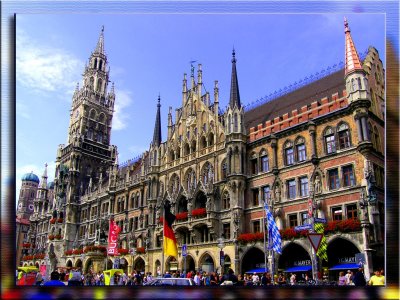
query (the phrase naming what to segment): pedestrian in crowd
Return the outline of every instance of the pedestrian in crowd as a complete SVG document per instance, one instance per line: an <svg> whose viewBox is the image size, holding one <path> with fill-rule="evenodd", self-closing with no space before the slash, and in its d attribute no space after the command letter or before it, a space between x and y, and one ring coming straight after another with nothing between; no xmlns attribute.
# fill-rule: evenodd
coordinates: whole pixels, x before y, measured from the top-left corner
<svg viewBox="0 0 400 300"><path fill-rule="evenodd" d="M375 273L370 279L368 283L368 285L378 286L382 286L385 285L385 276L381 275L381 273L380 269L377 269L375 272Z"/></svg>
<svg viewBox="0 0 400 300"><path fill-rule="evenodd" d="M281 272L278 277L278 285L284 285L286 282L285 278Z"/></svg>
<svg viewBox="0 0 400 300"><path fill-rule="evenodd" d="M350 285L351 281L351 271L349 270L347 270L347 272L345 276L346 278L346 285Z"/></svg>
<svg viewBox="0 0 400 300"><path fill-rule="evenodd" d="M272 285L274 283L271 275L268 271L266 274L266 285Z"/></svg>
<svg viewBox="0 0 400 300"><path fill-rule="evenodd" d="M341 271L339 274L338 283L339 286L343 286L347 284L346 283L347 280L345 275L344 272Z"/></svg>
<svg viewBox="0 0 400 300"><path fill-rule="evenodd" d="M260 281L260 279L257 273L255 271L252 276L252 279L253 285L259 285Z"/></svg>
<svg viewBox="0 0 400 300"><path fill-rule="evenodd" d="M78 271L71 271L69 275L68 284L68 286L81 286L83 285L82 280L82 276L80 272Z"/></svg>
<svg viewBox="0 0 400 300"><path fill-rule="evenodd" d="M165 271L167 272L165 273L164 278L172 278L171 273L170 275L169 271Z"/></svg>
<svg viewBox="0 0 400 300"><path fill-rule="evenodd" d="M363 268L360 267L356 273L355 274L353 280L354 285L357 286L365 286L366 284L365 276L364 276L363 272Z"/></svg>
<svg viewBox="0 0 400 300"><path fill-rule="evenodd" d="M290 283L291 285L295 285L296 283L296 274L292 273L291 274L290 279Z"/></svg>
<svg viewBox="0 0 400 300"><path fill-rule="evenodd" d="M200 284L200 279L199 272L196 272L196 275L194 277L194 281L197 286L201 285Z"/></svg>
<svg viewBox="0 0 400 300"><path fill-rule="evenodd" d="M41 273L39 272L37 272L36 277L36 281L35 285L38 286L40 286L41 285L43 281L43 277Z"/></svg>
<svg viewBox="0 0 400 300"><path fill-rule="evenodd" d="M238 280L237 276L235 275L233 270L230 267L228 271L222 278L221 283L221 284L225 282L225 281L229 282L230 280L232 283L233 284L237 284Z"/></svg>
<svg viewBox="0 0 400 300"><path fill-rule="evenodd" d="M244 286L245 282L244 280L244 276L242 274L238 274L238 280L237 285L240 286Z"/></svg>
<svg viewBox="0 0 400 300"><path fill-rule="evenodd" d="M210 278L210 285L218 285L219 283L218 277L216 273L214 272L212 272Z"/></svg>
<svg viewBox="0 0 400 300"><path fill-rule="evenodd" d="M267 284L267 274L266 272L262 274L261 279L261 286L266 286Z"/></svg>
<svg viewBox="0 0 400 300"><path fill-rule="evenodd" d="M60 275L57 271L53 271L50 276L50 281L45 282L43 285L46 286L65 286L65 284L61 281L60 280Z"/></svg>
<svg viewBox="0 0 400 300"><path fill-rule="evenodd" d="M150 272L148 272L146 278L147 276L147 282L150 282L153 278L152 273Z"/></svg>

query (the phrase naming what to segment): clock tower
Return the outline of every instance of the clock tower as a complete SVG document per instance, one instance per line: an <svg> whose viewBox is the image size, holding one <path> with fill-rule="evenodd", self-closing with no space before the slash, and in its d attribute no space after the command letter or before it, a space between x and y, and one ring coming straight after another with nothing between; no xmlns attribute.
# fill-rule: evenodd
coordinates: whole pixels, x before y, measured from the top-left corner
<svg viewBox="0 0 400 300"><path fill-rule="evenodd" d="M114 83L108 92L109 74L108 62L104 47L104 28L103 26L95 49L92 53L84 69L82 86L77 85L73 95L67 141L67 145L59 145L56 161L55 188L55 198L53 208L53 214L58 218L65 215L63 227L60 232L63 237L64 250L56 245L55 249L61 251L70 249L75 238L80 222L80 207L83 196L91 192L104 181L108 180L110 169L114 163L116 155L116 147L110 144L111 127L115 102Z"/></svg>

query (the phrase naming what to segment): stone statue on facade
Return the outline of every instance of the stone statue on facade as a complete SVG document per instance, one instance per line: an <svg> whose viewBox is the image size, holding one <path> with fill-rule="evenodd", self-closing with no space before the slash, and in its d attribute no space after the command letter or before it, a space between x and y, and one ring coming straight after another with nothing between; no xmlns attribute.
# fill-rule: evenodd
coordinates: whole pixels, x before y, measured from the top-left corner
<svg viewBox="0 0 400 300"><path fill-rule="evenodd" d="M314 182L314 188L315 194L320 194L322 191L321 186L321 182L319 174L316 174Z"/></svg>

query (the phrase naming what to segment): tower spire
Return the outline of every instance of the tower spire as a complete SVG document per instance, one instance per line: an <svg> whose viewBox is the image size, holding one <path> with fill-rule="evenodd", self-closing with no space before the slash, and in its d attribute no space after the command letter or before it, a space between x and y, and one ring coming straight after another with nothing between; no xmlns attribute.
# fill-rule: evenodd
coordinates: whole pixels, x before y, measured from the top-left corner
<svg viewBox="0 0 400 300"><path fill-rule="evenodd" d="M46 189L47 187L47 177L48 179L47 172L47 166L48 166L46 162L45 164L45 168L42 176L42 180L40 186L41 188Z"/></svg>
<svg viewBox="0 0 400 300"><path fill-rule="evenodd" d="M101 31L98 41L97 45L96 46L95 53L97 53L105 55L104 50L104 26L103 24Z"/></svg>
<svg viewBox="0 0 400 300"><path fill-rule="evenodd" d="M232 109L236 106L240 110L241 106L239 90L237 75L236 66L235 49L233 47L232 56L232 69L231 80L230 99L229 104Z"/></svg>
<svg viewBox="0 0 400 300"><path fill-rule="evenodd" d="M345 34L345 75L346 75L356 70L363 70L362 67L360 60L350 33L350 29L346 18L344 18Z"/></svg>
<svg viewBox="0 0 400 300"><path fill-rule="evenodd" d="M160 107L161 107L160 100L160 96L159 94L158 99L157 110L155 124L153 138L153 146L157 147L160 146L161 142L161 124Z"/></svg>

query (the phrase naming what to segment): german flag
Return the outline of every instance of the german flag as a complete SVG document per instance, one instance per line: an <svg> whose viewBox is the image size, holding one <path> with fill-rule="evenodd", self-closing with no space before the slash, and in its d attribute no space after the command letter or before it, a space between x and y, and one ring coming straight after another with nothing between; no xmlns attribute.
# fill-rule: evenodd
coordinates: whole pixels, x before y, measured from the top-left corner
<svg viewBox="0 0 400 300"><path fill-rule="evenodd" d="M177 242L174 233L172 229L172 225L175 220L176 217L170 211L170 203L167 201L164 206L164 217L163 236L164 234L163 241L164 253L168 256L172 256L177 258L178 254L177 246Z"/></svg>

